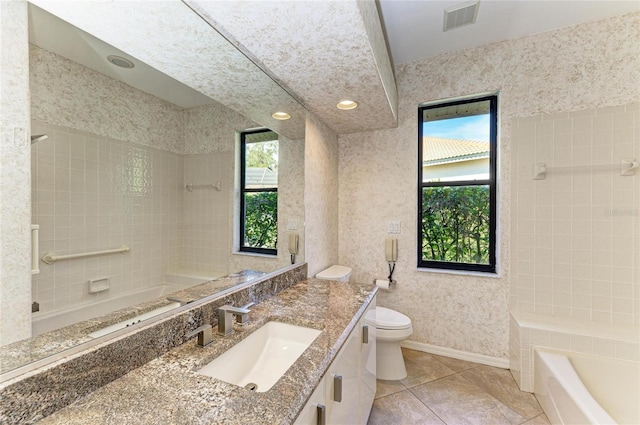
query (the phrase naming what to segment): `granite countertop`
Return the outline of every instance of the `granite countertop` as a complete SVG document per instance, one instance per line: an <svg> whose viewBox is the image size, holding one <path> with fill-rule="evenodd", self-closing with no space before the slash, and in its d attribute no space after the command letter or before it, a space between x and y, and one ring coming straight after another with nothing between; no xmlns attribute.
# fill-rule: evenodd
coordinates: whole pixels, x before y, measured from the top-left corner
<svg viewBox="0 0 640 425"><path fill-rule="evenodd" d="M130 425L143 424L288 424L294 421L377 291L375 285L306 279L253 307L249 323L243 326L234 324L235 333L226 337L214 335L213 343L206 347L196 347L195 338L66 407L43 419L41 424L104 424L125 423ZM196 371L246 337L265 323L273 320L318 329L323 331L278 382L269 390L263 393L255 392L209 377L198 375Z"/></svg>

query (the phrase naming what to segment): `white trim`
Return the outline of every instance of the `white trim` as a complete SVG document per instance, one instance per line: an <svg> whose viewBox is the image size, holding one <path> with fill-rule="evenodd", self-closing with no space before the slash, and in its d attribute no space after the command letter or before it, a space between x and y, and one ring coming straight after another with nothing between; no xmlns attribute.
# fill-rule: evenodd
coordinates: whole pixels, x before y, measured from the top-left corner
<svg viewBox="0 0 640 425"><path fill-rule="evenodd" d="M422 267L417 267L416 270L418 272L425 272L443 274L450 274L459 275L474 276L488 278L502 278L502 275L498 271L494 272L488 272L474 271L454 269L445 269ZM496 263L496 265L496 271L498 268Z"/></svg>
<svg viewBox="0 0 640 425"><path fill-rule="evenodd" d="M270 259L278 259L278 255L276 254L268 254L260 253L245 251L235 251L231 253L233 255L248 256L265 258Z"/></svg>
<svg viewBox="0 0 640 425"><path fill-rule="evenodd" d="M429 353L482 364L501 368L505 369L509 369L509 359L494 357L481 354L458 350L446 347L443 347L409 340L401 343L402 347Z"/></svg>
<svg viewBox="0 0 640 425"><path fill-rule="evenodd" d="M475 94L458 96L437 99L435 100L423 102L418 103L418 108L435 105L442 103L454 102L459 101L472 100L495 95L499 97L501 91L499 88L498 90L494 90Z"/></svg>

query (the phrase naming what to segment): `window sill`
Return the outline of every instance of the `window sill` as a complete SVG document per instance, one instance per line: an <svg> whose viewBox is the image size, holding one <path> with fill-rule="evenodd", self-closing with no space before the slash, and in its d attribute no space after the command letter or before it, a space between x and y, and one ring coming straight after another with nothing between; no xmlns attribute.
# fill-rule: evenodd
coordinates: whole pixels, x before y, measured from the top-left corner
<svg viewBox="0 0 640 425"><path fill-rule="evenodd" d="M255 257L259 257L269 259L276 259L278 258L277 254L266 254L250 252L240 251L236 251L231 254L233 255L248 256Z"/></svg>
<svg viewBox="0 0 640 425"><path fill-rule="evenodd" d="M415 269L419 272L424 272L442 274L447 274L469 276L474 276L486 278L500 278L503 276L498 272L485 272L473 271L457 270L449 269L427 268L421 268L419 267Z"/></svg>

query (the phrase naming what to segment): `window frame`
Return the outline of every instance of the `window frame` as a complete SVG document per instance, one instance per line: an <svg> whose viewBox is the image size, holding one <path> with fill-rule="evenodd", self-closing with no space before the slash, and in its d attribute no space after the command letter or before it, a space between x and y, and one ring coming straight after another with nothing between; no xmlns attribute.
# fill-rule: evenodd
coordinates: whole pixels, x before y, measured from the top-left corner
<svg viewBox="0 0 640 425"><path fill-rule="evenodd" d="M261 133L274 132L267 128L261 128L252 130L240 131L240 191L239 195L240 199L239 230L239 243L238 252L252 253L277 256L277 238L276 241L276 248L271 248L253 247L245 245L245 225L246 221L245 206L245 193L278 192L278 188L268 188L250 189L246 188L246 142L247 135ZM277 227L277 219L276 224Z"/></svg>
<svg viewBox="0 0 640 425"><path fill-rule="evenodd" d="M497 167L498 151L497 147L498 129L498 93L491 93L482 95L427 103L419 105L418 112L418 153L417 216L417 267L421 269L433 269L469 272L496 273L497 264L496 257L497 233ZM423 191L424 187L463 186L489 185L489 264L461 263L432 260L423 260L422 255L422 244L423 238L422 225L423 211L422 207ZM437 182L423 182L423 111L431 109L477 102L489 101L490 127L489 180L468 180Z"/></svg>

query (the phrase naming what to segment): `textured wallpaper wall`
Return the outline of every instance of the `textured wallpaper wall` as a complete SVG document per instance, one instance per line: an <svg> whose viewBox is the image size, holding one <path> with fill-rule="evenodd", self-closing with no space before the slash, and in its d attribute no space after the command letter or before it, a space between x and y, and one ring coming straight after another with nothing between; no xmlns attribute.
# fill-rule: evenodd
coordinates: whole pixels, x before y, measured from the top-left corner
<svg viewBox="0 0 640 425"><path fill-rule="evenodd" d="M308 275L312 276L326 268L337 263L338 259L338 165L338 138L336 134L316 117L309 113L306 120L305 161L305 172L304 199L305 218L307 225L305 231L305 243L306 259L308 263Z"/></svg>
<svg viewBox="0 0 640 425"><path fill-rule="evenodd" d="M30 45L29 59L32 118L55 125L91 132L97 135L157 148L181 154L184 149L184 118L183 109L97 72L33 45Z"/></svg>
<svg viewBox="0 0 640 425"><path fill-rule="evenodd" d="M395 276L399 284L394 291L380 293L379 304L401 311L413 319L413 341L477 353L504 359L508 358L508 322L511 252L509 242L510 228L519 224L510 221L511 193L511 123L514 118L624 104L636 101L640 94L638 56L640 13L623 16L438 56L405 64L397 68L399 96L399 125L397 129L341 135L339 139L340 263L354 268L354 278L362 282L388 275L383 246L389 220L400 220L403 228L399 238L399 259ZM420 271L416 269L417 149L417 107L422 102L500 90L499 170L499 274L493 277Z"/></svg>
<svg viewBox="0 0 640 425"><path fill-rule="evenodd" d="M31 298L29 288L31 263L30 240L30 182L29 165L30 161L29 138L29 91L28 68L29 64L28 49L28 15L26 2L0 2L0 56L1 60L0 89L2 95L0 101L0 133L0 233L0 345L10 343L30 336Z"/></svg>
<svg viewBox="0 0 640 425"><path fill-rule="evenodd" d="M182 152L186 154L197 154L221 152L233 152L235 141L235 131L259 127L259 125L240 114L218 103L211 104L184 110L184 147Z"/></svg>

